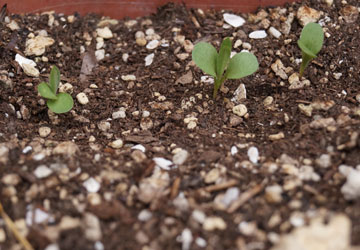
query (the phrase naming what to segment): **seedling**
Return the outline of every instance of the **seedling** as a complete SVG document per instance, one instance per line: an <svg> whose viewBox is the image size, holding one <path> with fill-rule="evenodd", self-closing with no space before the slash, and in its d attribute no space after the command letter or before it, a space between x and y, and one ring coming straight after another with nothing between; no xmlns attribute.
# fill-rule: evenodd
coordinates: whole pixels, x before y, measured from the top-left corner
<svg viewBox="0 0 360 250"><path fill-rule="evenodd" d="M232 44L230 38L225 38L221 44L220 49L218 54L216 50L210 43L201 42L195 45L192 54L192 58L196 65L202 70L206 73L214 77L214 83L213 98L215 99L217 95L218 90L226 79L238 79L250 75L255 72L258 68L258 62L256 57L252 53L246 52L241 52L237 54L230 58Z"/></svg>
<svg viewBox="0 0 360 250"><path fill-rule="evenodd" d="M66 93L57 93L58 87L59 89L60 77L60 73L59 69L55 66L53 66L51 70L49 79L49 83L43 82L38 85L38 91L42 97L48 99L47 101L47 105L49 109L55 113L63 113L67 112L71 110L73 106L73 100L70 94Z"/></svg>
<svg viewBox="0 0 360 250"><path fill-rule="evenodd" d="M300 78L301 78L303 74L305 69L311 60L317 57L317 53L321 50L323 43L324 38L324 34L322 28L319 24L315 23L308 23L303 29L301 33L300 38L298 41L298 45L302 51L302 62L300 68Z"/></svg>

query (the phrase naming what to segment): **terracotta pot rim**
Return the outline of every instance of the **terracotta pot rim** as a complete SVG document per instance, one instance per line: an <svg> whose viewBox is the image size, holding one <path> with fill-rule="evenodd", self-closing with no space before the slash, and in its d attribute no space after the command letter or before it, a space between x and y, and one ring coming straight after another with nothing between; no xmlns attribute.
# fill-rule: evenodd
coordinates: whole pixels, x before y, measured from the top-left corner
<svg viewBox="0 0 360 250"><path fill-rule="evenodd" d="M295 0L212 0L154 0L150 1L142 0L13 0L8 2L7 1L8 9L11 13L40 13L54 10L56 13L73 14L76 12L82 15L89 13L95 13L116 18L121 18L128 17L133 18L150 14L156 12L156 8L169 2L183 3L190 8L213 9L221 9L230 10L236 12L254 12L258 7L273 6L278 6L297 1ZM7 0L0 0L1 7L5 2Z"/></svg>

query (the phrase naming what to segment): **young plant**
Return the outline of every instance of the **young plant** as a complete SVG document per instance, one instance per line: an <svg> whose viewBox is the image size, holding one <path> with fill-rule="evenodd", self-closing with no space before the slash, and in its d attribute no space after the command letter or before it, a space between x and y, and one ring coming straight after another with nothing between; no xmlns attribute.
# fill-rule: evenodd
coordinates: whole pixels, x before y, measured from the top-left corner
<svg viewBox="0 0 360 250"><path fill-rule="evenodd" d="M324 34L322 28L319 24L315 23L308 23L303 29L301 33L300 38L297 43L298 43L298 45L302 51L302 62L300 68L300 78L301 78L303 74L305 69L309 63L312 59L317 57L317 53L321 50L323 43L324 38Z"/></svg>
<svg viewBox="0 0 360 250"><path fill-rule="evenodd" d="M38 85L38 91L42 97L47 99L47 105L49 109L55 113L63 113L67 112L71 110L73 106L73 100L70 94L66 93L57 93L58 87L59 89L60 77L60 73L59 69L55 66L53 66L51 70L49 79L49 83L43 82Z"/></svg>
<svg viewBox="0 0 360 250"><path fill-rule="evenodd" d="M192 58L196 65L202 70L206 73L214 77L214 83L213 98L215 99L217 95L218 90L224 82L228 79L238 79L249 75L255 72L258 68L258 62L256 57L252 53L246 52L241 52L237 54L230 58L232 44L230 38L225 38L221 44L220 49L218 54L216 50L211 44L203 42L197 43L194 47L192 54Z"/></svg>

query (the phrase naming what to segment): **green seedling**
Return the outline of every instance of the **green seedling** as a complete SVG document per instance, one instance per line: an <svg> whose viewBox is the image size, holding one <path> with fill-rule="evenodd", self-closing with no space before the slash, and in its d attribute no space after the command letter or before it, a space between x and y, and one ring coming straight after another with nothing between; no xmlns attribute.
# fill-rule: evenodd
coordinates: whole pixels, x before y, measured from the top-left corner
<svg viewBox="0 0 360 250"><path fill-rule="evenodd" d="M311 60L317 57L317 53L321 50L323 43L324 37L324 33L321 26L319 24L315 23L308 23L303 29L301 33L300 38L297 43L298 43L298 45L302 51L302 62L300 68L300 76L301 78L303 74L305 69Z"/></svg>
<svg viewBox="0 0 360 250"><path fill-rule="evenodd" d="M238 79L250 75L255 72L258 68L258 62L256 57L252 53L246 52L242 52L237 54L230 58L232 44L230 38L225 38L221 44L220 49L218 54L216 50L211 44L203 42L197 43L194 47L192 54L192 58L196 65L202 70L206 73L214 77L214 83L213 98L215 99L217 95L218 90L227 79Z"/></svg>
<svg viewBox="0 0 360 250"><path fill-rule="evenodd" d="M38 91L43 98L47 99L47 105L49 109L55 113L65 113L71 110L73 106L73 100L70 94L66 93L57 93L59 87L60 79L60 73L59 69L55 66L53 66L51 70L49 79L49 83L43 82L38 85Z"/></svg>

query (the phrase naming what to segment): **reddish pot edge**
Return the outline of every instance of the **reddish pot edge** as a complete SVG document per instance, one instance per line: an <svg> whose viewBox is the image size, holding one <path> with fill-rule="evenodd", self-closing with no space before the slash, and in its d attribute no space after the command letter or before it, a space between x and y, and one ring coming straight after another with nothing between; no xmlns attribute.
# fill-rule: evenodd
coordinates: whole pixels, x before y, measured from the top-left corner
<svg viewBox="0 0 360 250"><path fill-rule="evenodd" d="M0 7L7 2L8 12L21 14L22 13L39 13L52 10L58 13L71 14L76 12L82 15L89 13L95 13L119 19L126 17L130 17L133 18L150 14L155 12L158 7L167 3L168 2L185 3L186 6L190 8L213 9L224 9L246 13L255 11L258 7L275 6L281 6L287 3L295 2L297 0L154 0L150 1L142 0L0 0Z"/></svg>

